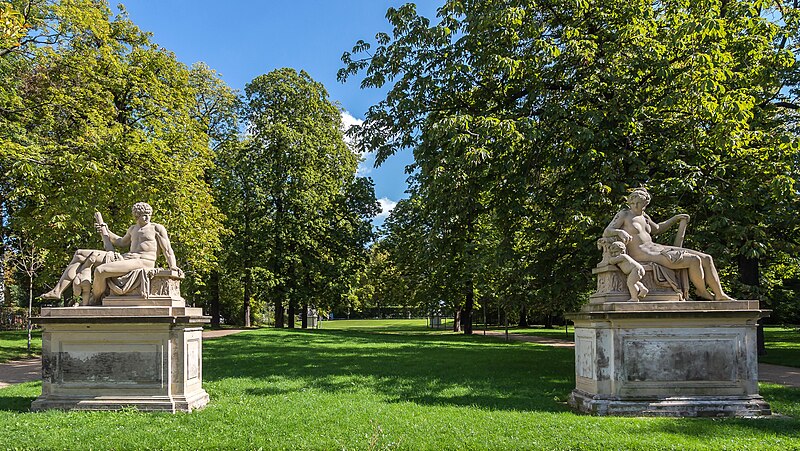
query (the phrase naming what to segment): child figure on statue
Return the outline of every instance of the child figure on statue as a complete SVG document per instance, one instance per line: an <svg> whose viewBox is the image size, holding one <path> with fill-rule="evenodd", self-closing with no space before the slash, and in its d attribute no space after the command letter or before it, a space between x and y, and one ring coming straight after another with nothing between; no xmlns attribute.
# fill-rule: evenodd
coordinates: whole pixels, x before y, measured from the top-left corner
<svg viewBox="0 0 800 451"><path fill-rule="evenodd" d="M645 274L645 270L643 266L626 253L626 248L624 243L617 241L609 245L609 253L611 257L608 262L616 265L620 270L627 275L627 285L632 298L628 301L635 302L640 301L639 297L645 297L649 291L641 282L641 280Z"/></svg>

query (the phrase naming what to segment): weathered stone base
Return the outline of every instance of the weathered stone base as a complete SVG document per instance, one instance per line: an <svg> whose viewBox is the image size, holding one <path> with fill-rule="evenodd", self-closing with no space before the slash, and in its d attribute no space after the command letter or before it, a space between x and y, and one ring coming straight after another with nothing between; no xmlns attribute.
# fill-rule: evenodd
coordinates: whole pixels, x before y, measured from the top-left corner
<svg viewBox="0 0 800 451"><path fill-rule="evenodd" d="M31 405L31 411L38 411L54 409L61 410L76 410L107 411L122 410L128 408L134 408L140 411L167 412L173 413L178 412L187 412L204 407L209 401L209 396L204 390L200 390L188 398L184 396L100 396L70 397L48 396L47 398L39 397Z"/></svg>
<svg viewBox="0 0 800 451"><path fill-rule="evenodd" d="M569 404L574 410L583 413L602 416L641 416L674 417L735 417L740 418L761 417L771 415L770 405L760 395L740 396L678 396L636 400L589 394L581 390L576 389L570 395Z"/></svg>
<svg viewBox="0 0 800 451"><path fill-rule="evenodd" d="M209 402L209 396L202 387L202 328L198 325L208 321L200 309L182 307L148 306L144 307L88 307L43 309L42 316L35 320L43 326L42 358L42 395L32 403L31 410L59 409L64 410L117 410L131 407L144 411L163 411L168 412L189 411L201 408Z"/></svg>
<svg viewBox="0 0 800 451"><path fill-rule="evenodd" d="M575 354L576 386L570 402L576 411L600 415L689 416L729 416L742 417L770 415L769 405L758 395L756 343L756 322L769 313L759 309L758 301L680 301L676 302L610 302L586 305L581 311L566 315L575 323Z"/></svg>

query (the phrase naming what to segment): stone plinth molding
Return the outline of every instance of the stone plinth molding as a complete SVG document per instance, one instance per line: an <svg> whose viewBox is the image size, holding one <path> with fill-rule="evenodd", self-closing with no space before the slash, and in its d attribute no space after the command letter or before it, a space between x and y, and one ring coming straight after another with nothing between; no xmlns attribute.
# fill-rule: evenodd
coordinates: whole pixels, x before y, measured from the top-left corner
<svg viewBox="0 0 800 451"><path fill-rule="evenodd" d="M202 324L209 322L200 309L166 305L162 306L139 306L44 308L41 317L35 319L43 328L42 361L42 395L31 404L34 411L50 409L75 410L115 410L132 407L145 411L190 411L201 408L207 404L210 398L202 387Z"/></svg>
<svg viewBox="0 0 800 451"><path fill-rule="evenodd" d="M660 416L724 416L745 417L770 415L770 407L757 392L756 321L769 313L759 309L758 301L679 301L675 302L614 302L587 305L579 312L567 315L575 324L575 355L576 387L570 398L570 405L579 412L601 415Z"/></svg>

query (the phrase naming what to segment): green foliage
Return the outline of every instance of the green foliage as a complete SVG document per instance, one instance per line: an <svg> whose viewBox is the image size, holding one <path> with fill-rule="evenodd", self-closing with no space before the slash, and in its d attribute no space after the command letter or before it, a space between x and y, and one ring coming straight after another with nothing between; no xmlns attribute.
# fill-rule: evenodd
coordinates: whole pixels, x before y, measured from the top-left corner
<svg viewBox="0 0 800 451"><path fill-rule="evenodd" d="M4 3L0 5L0 54L9 52L13 49L20 46L23 38L26 34L28 28L23 14L17 10L9 3Z"/></svg>
<svg viewBox="0 0 800 451"><path fill-rule="evenodd" d="M0 166L0 203L2 207L4 244L7 236L23 232L40 248L50 250L45 278L54 279L77 248L96 248L99 242L93 227L93 213L101 210L111 229L121 233L131 224L130 206L137 201L148 201L155 209L154 219L167 227L180 264L189 274L210 270L220 243L221 217L213 203L205 173L213 166L207 131L196 117L196 92L190 81L190 71L169 52L158 47L122 13L114 16L104 1L68 0L51 2L41 1L24 2L30 30L19 46L0 57Z"/></svg>
<svg viewBox="0 0 800 451"><path fill-rule="evenodd" d="M250 323L250 302L254 299L275 302L277 322L282 323L284 305L293 312L296 306L310 304L321 306L339 302L346 296L366 258L365 246L373 237L368 219L378 212L371 180L355 177L358 156L344 143L340 109L329 100L326 90L306 73L284 68L256 78L246 86L241 115L248 130L244 140L221 146L218 151L219 197L233 234L227 252L228 271L241 273L243 287L245 326Z"/></svg>
<svg viewBox="0 0 800 451"><path fill-rule="evenodd" d="M451 447L482 449L793 449L800 444L797 412L798 390L771 385L764 388L775 410L791 417L761 421L743 420L592 417L570 413L564 401L574 386L573 351L486 338L415 330L419 323L413 321L409 330L374 329L295 331L269 329L247 332L204 342L204 385L212 400L205 409L187 414L152 414L128 410L119 412L27 412L31 402L41 391L40 385L31 383L0 390L0 441L21 448L186 449L207 448L332 449L439 449ZM362 321L354 327L368 327L372 322ZM224 433L216 433L220 425L225 425Z"/></svg>
<svg viewBox="0 0 800 451"><path fill-rule="evenodd" d="M508 306L530 301L532 310L548 316L577 307L593 288L588 270L600 259L594 243L630 188L646 185L655 198L650 213L655 218L682 211L693 217L686 245L707 251L718 261L726 288L739 297L761 296L778 310L792 311L778 302L797 303L797 294L779 267L796 266L800 233L797 215L799 178L796 102L798 25L796 7L787 1L774 5L756 1L660 2L636 1L535 3L519 0L496 2L450 0L439 9L436 23L418 15L412 3L387 12L394 33L375 35L376 46L360 41L343 58L342 81L363 72L362 88L388 86L387 97L369 109L365 121L355 135L361 148L376 150L378 164L403 147L414 149L414 192L429 229L425 241L450 268L446 291L461 292L467 281L501 297ZM746 278L759 267L762 289L757 293L736 280L737 273Z"/></svg>

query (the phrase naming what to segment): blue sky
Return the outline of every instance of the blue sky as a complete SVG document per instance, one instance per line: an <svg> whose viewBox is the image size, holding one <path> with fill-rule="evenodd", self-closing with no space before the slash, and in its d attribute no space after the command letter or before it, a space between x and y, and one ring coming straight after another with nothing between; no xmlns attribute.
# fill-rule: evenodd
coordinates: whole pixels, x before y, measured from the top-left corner
<svg viewBox="0 0 800 451"><path fill-rule="evenodd" d="M340 58L343 52L350 50L357 40L362 39L372 43L377 32L390 32L391 28L385 17L388 8L401 6L406 1L366 0L211 1L207 0L129 0L123 3L132 21L142 29L153 33L154 42L174 52L179 60L188 65L201 60L217 71L230 87L241 91L248 82L257 76L283 66L307 71L315 80L324 84L333 99L356 120L363 118L368 107L381 99L385 90L359 89L360 77L343 84L336 81L336 73L342 66ZM372 168L373 157L367 155L360 172L374 179L377 196L387 211L398 200L407 196L405 166L412 161L411 151L405 151L390 158L379 168ZM421 0L415 2L420 13L432 19L441 0ZM383 217L378 217L375 224L382 223Z"/></svg>

